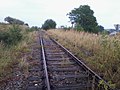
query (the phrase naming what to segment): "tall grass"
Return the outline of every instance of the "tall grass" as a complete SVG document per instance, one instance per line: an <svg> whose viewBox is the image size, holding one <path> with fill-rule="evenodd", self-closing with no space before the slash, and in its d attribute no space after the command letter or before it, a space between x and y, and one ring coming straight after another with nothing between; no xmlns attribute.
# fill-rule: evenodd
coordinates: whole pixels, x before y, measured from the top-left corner
<svg viewBox="0 0 120 90"><path fill-rule="evenodd" d="M62 44L76 55L80 58L90 67L97 73L102 76L104 76L102 77L110 82L108 83L114 83L110 85L114 86L112 87L120 88L120 35L115 36L111 37L107 35L100 35L92 34L84 32L80 32L72 30L68 31L60 30L49 30L48 33L50 35L60 42Z"/></svg>
<svg viewBox="0 0 120 90"><path fill-rule="evenodd" d="M29 45L29 44L33 42L34 38L35 38L36 32L30 32L26 31L29 29L23 26L20 26L19 29L21 29L20 33L16 33L15 31L15 34L20 34L21 32L22 36L21 40L14 44L10 44L9 47L5 45L5 43L4 42L0 42L0 82L3 78L4 79L11 76L13 72L14 67L17 66L17 67L23 69L21 68L26 68L27 63L23 57L24 57L25 53L30 52ZM4 29L5 31L3 32L9 32L9 28L13 29L17 29L15 28L10 28L13 26L8 25L4 25L7 27L5 27L1 25L0 26L0 34L2 30L2 33ZM12 39L14 40L16 38ZM16 36L12 36L14 37ZM9 40L9 37L8 38Z"/></svg>

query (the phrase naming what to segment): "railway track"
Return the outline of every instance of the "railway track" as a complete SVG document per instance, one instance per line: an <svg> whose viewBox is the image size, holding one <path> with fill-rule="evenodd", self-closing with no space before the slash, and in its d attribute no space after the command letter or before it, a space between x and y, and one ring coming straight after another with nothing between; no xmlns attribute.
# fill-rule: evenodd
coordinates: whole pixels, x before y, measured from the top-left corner
<svg viewBox="0 0 120 90"><path fill-rule="evenodd" d="M105 87L106 85L107 89L108 90L112 90L106 82L82 62L70 52L65 48L57 42L46 35L44 31L41 31L40 34L40 44L41 48L39 53L41 57L39 63L35 65L36 69L34 67L31 72L33 73L29 79L28 77L28 82L29 82L31 86L28 86L27 90L106 90ZM104 84L102 85L99 84L100 79L101 80L103 80Z"/></svg>
<svg viewBox="0 0 120 90"><path fill-rule="evenodd" d="M43 76L45 76L43 74L44 70L43 72L42 55L41 57L42 53L41 55L40 43L39 42L40 38L37 38L37 41L34 43L33 44L31 47L31 51L32 51L30 55L31 55L28 59L29 66L28 69L28 74L25 88L23 89L26 90L43 90L44 88L45 83L44 82Z"/></svg>

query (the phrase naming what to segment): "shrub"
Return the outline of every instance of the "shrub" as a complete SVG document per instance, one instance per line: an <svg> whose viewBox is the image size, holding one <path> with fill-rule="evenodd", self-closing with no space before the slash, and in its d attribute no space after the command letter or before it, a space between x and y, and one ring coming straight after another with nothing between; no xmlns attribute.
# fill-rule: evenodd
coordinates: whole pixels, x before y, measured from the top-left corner
<svg viewBox="0 0 120 90"><path fill-rule="evenodd" d="M42 29L46 30L51 29L55 29L56 27L56 22L55 21L51 19L47 19L42 26Z"/></svg>
<svg viewBox="0 0 120 90"><path fill-rule="evenodd" d="M6 45L13 45L18 43L22 38L22 36L21 31L19 27L15 25L14 24L12 28L9 28L9 30L5 32L1 32L0 35L0 41L1 41Z"/></svg>

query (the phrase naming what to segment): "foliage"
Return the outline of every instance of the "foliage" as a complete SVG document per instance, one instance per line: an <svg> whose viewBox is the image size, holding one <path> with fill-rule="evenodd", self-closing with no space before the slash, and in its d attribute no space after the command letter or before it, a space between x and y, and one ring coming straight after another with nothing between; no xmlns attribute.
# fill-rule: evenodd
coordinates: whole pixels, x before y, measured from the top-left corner
<svg viewBox="0 0 120 90"><path fill-rule="evenodd" d="M98 25L96 20L96 16L95 18L93 14L94 14L94 11L90 9L90 6L86 5L82 5L78 8L76 8L69 13L68 14L71 22L73 22L80 25L84 30L84 31L89 32L98 33L97 25Z"/></svg>
<svg viewBox="0 0 120 90"><path fill-rule="evenodd" d="M110 86L114 88L120 88L120 34L117 35L112 37L105 34L100 35L87 33L85 32L80 32L72 30L68 31L69 30L64 31L62 30L49 30L48 32L56 39L62 44L75 54L78 58L82 58L87 65L93 70L97 73L101 75L102 75L105 80L110 81Z"/></svg>
<svg viewBox="0 0 120 90"><path fill-rule="evenodd" d="M63 25L59 28L65 30L70 30L71 28L72 27L68 27Z"/></svg>
<svg viewBox="0 0 120 90"><path fill-rule="evenodd" d="M62 29L67 30L71 30L71 27L65 27Z"/></svg>
<svg viewBox="0 0 120 90"><path fill-rule="evenodd" d="M102 32L104 31L104 27L100 25L97 26L99 31Z"/></svg>
<svg viewBox="0 0 120 90"><path fill-rule="evenodd" d="M80 24L76 24L74 28L75 30L80 31L84 31L84 30L81 26Z"/></svg>
<svg viewBox="0 0 120 90"><path fill-rule="evenodd" d="M24 26L19 26L5 25L5 27L2 27L2 25L0 25L0 37L1 39L1 35L2 35L5 37L3 34L9 33L11 32L13 36L15 33L15 38L17 33L18 34L19 34L18 31L15 31L19 29L20 33L22 33L22 37L24 37L24 39L23 39L18 42L16 42L20 44L16 44L9 47L6 47L4 43L3 45L3 42L0 42L0 88L1 90L1 86L3 88L4 88L3 85L1 85L2 84L6 83L5 86L6 87L9 80L8 79L13 77L14 72L17 73L15 72L16 70L19 71L19 69L21 74L22 70L21 68L24 68L25 71L25 68L24 67L28 64L24 63L25 62L21 59L24 57L26 57L26 53L28 54L30 52L29 45L31 45L31 44L35 39L37 35L36 31L32 32L26 33L26 29L28 29ZM2 34L1 34L1 28L4 28L5 32L4 33L2 29ZM11 27L9 30L8 27ZM25 75L24 72L23 75ZM4 89L2 89L2 90L6 90ZM10 31L11 30L13 31ZM18 69L15 69L16 68Z"/></svg>
<svg viewBox="0 0 120 90"><path fill-rule="evenodd" d="M23 24L29 27L29 24L27 23Z"/></svg>
<svg viewBox="0 0 120 90"><path fill-rule="evenodd" d="M23 25L25 23L23 21L13 18L8 16L8 18L7 16L4 20L8 22L10 24L16 24Z"/></svg>
<svg viewBox="0 0 120 90"><path fill-rule="evenodd" d="M32 26L31 29L33 31L38 31L39 29L40 28L36 26Z"/></svg>
<svg viewBox="0 0 120 90"><path fill-rule="evenodd" d="M21 31L19 27L15 25L14 24L12 28L9 28L9 30L5 32L1 32L0 35L0 42L1 40L4 44L9 45L17 44L17 42L19 42L22 38L22 36Z"/></svg>
<svg viewBox="0 0 120 90"><path fill-rule="evenodd" d="M49 19L47 20L46 20L42 26L43 29L46 30L51 29L55 29L56 27L56 22L54 20L50 19Z"/></svg>
<svg viewBox="0 0 120 90"><path fill-rule="evenodd" d="M107 30L104 30L100 33L103 35L109 35L109 34Z"/></svg>
<svg viewBox="0 0 120 90"><path fill-rule="evenodd" d="M99 83L98 87L103 86L105 90L109 90L109 88L103 80L100 80ZM111 88L114 89L115 89L115 84L112 84L110 80L108 83Z"/></svg>
<svg viewBox="0 0 120 90"><path fill-rule="evenodd" d="M40 29L40 28L36 26L32 26L32 27L27 29L26 31L28 32L39 31Z"/></svg>

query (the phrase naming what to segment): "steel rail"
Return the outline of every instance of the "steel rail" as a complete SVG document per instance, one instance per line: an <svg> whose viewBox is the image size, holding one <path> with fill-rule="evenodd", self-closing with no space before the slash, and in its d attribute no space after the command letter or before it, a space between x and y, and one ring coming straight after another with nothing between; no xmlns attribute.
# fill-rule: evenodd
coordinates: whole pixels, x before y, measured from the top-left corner
<svg viewBox="0 0 120 90"><path fill-rule="evenodd" d="M53 42L56 43L56 45L57 45L62 48L61 49L63 49L64 52L69 55L70 57L73 58L73 59L76 63L78 63L79 66L81 66L83 69L89 72L89 75L93 77L94 76L95 77L95 82L97 82L99 84L99 82L100 80L103 80L105 86L106 85L108 87L108 90L113 90L108 83L104 80L100 76L87 66L86 64L84 64L81 60L77 58L75 55L71 53L71 52L64 47L64 46L63 46L54 39L50 37L48 34L44 33L49 36L50 39L52 40ZM49 79L48 76L46 76L48 79L47 79L47 82L49 83L49 88L50 88L50 82L49 82ZM44 54L44 58L45 58L45 51L44 51L43 45L42 45L43 51L44 51L43 55ZM47 75L48 72L46 72L46 75ZM45 67L47 67L47 65L45 64L46 66ZM103 85L102 87L104 87ZM46 63L46 61L45 62ZM47 69L47 68L46 68ZM47 71L47 70L46 70Z"/></svg>
<svg viewBox="0 0 120 90"><path fill-rule="evenodd" d="M44 48L43 44L43 40L41 38L41 44L42 50L42 54L44 67L45 78L46 80L47 90L52 90L50 88L50 84L48 76L48 73L46 61Z"/></svg>
<svg viewBox="0 0 120 90"><path fill-rule="evenodd" d="M68 53L68 55L72 57L79 65L90 72L90 74L91 74L96 77L99 81L102 80L103 80L103 81L106 85L107 87L108 85L108 90L113 90L108 83L104 80L97 74L91 69L86 65L79 59L68 50L63 46L55 40L50 37L50 39L58 45L67 53ZM98 83L99 83L99 82L98 81Z"/></svg>

